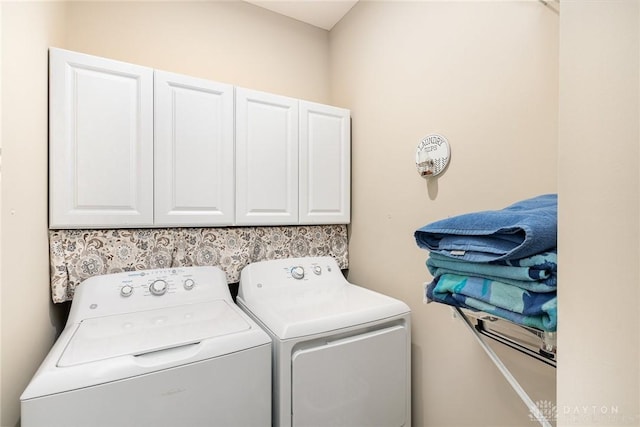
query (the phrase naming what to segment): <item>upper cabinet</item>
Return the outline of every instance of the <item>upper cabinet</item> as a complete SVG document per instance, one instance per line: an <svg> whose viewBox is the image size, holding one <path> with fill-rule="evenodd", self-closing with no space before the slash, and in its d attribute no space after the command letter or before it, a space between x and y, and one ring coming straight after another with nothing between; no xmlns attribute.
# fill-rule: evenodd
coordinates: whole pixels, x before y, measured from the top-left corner
<svg viewBox="0 0 640 427"><path fill-rule="evenodd" d="M233 128L234 100L233 86L171 73L155 71L155 148L154 177L155 225L168 226L234 225L234 132Z"/></svg>
<svg viewBox="0 0 640 427"><path fill-rule="evenodd" d="M337 224L350 223L350 110L300 100L299 107L300 124L299 165L299 224Z"/></svg>
<svg viewBox="0 0 640 427"><path fill-rule="evenodd" d="M241 88L236 88L236 225L331 224L350 223L350 117L349 110Z"/></svg>
<svg viewBox="0 0 640 427"><path fill-rule="evenodd" d="M81 227L122 227L145 226L153 223L153 69L57 49L50 50L50 228Z"/></svg>
<svg viewBox="0 0 640 427"><path fill-rule="evenodd" d="M290 98L236 87L236 224L241 225L278 225L298 223L298 101Z"/></svg>
<svg viewBox="0 0 640 427"><path fill-rule="evenodd" d="M350 122L348 110L143 67L98 57L52 48L50 52L50 228L97 228L328 224L348 223L350 219Z"/></svg>

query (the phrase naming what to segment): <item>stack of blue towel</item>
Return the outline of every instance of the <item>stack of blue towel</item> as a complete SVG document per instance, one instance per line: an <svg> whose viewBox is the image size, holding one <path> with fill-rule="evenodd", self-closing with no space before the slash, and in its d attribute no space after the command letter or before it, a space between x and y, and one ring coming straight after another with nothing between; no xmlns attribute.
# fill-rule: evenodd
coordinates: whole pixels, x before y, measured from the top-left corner
<svg viewBox="0 0 640 427"><path fill-rule="evenodd" d="M557 194L548 194L521 201L500 210L469 213L431 223L417 230L415 236L418 246L430 251L426 266L434 278L427 288L427 300L480 311L506 319L515 323L545 331L556 331L557 324Z"/></svg>

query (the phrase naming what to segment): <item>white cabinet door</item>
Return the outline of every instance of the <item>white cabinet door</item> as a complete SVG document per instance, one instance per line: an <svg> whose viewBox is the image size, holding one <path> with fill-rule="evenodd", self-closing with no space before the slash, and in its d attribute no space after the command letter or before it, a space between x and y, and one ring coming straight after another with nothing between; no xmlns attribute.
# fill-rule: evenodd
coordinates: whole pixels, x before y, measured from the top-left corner
<svg viewBox="0 0 640 427"><path fill-rule="evenodd" d="M234 221L234 181L233 86L171 73L155 71L155 170L154 174L155 212L155 225L170 226L232 225Z"/></svg>
<svg viewBox="0 0 640 427"><path fill-rule="evenodd" d="M333 224L350 223L350 110L300 100L300 143L299 172L300 176L299 203L299 224Z"/></svg>
<svg viewBox="0 0 640 427"><path fill-rule="evenodd" d="M298 223L298 101L290 98L240 88L236 88L236 225L274 225Z"/></svg>
<svg viewBox="0 0 640 427"><path fill-rule="evenodd" d="M59 49L50 49L50 228L113 227L129 227L152 225L153 218L153 69Z"/></svg>

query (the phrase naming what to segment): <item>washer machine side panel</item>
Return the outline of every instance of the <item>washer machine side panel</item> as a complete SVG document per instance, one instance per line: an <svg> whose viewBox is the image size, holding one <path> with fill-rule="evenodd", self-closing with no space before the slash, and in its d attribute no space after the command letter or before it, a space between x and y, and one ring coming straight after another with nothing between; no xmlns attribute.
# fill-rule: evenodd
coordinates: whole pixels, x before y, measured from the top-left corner
<svg viewBox="0 0 640 427"><path fill-rule="evenodd" d="M323 345L299 349L292 354L292 425L297 427L325 425L329 426L375 426L398 427L406 425L409 417L407 413L409 396L407 392L408 370L408 329L403 326L395 326L333 341L328 341Z"/></svg>
<svg viewBox="0 0 640 427"><path fill-rule="evenodd" d="M22 401L22 427L110 427L117 426L122 427L229 426L246 427L271 425L271 345L265 345L207 360L104 384Z"/></svg>

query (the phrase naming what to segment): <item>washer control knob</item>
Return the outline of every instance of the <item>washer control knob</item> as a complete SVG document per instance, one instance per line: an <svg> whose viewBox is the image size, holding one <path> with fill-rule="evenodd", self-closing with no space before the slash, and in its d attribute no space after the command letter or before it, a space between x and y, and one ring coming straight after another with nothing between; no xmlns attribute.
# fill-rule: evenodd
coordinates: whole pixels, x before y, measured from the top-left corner
<svg viewBox="0 0 640 427"><path fill-rule="evenodd" d="M305 274L304 269L302 266L296 266L291 269L291 274L294 279L298 279L299 280L303 278Z"/></svg>
<svg viewBox="0 0 640 427"><path fill-rule="evenodd" d="M195 281L192 279L190 278L185 280L183 285L185 290L191 290L193 289L195 285Z"/></svg>
<svg viewBox="0 0 640 427"><path fill-rule="evenodd" d="M123 297L128 297L132 295L133 293L134 288L130 285L126 284L128 285L123 285L120 290L120 295Z"/></svg>
<svg viewBox="0 0 640 427"><path fill-rule="evenodd" d="M322 270L321 266L317 265L316 264L313 268L313 273L316 275L320 275L322 274Z"/></svg>
<svg viewBox="0 0 640 427"><path fill-rule="evenodd" d="M160 279L158 280L154 280L149 287L149 291L154 295L160 296L166 293L168 286L167 282L164 280Z"/></svg>

